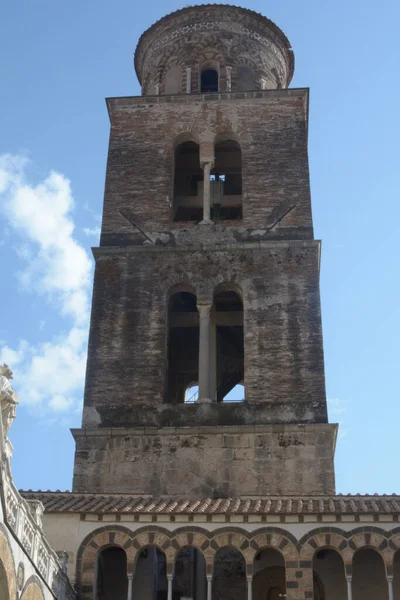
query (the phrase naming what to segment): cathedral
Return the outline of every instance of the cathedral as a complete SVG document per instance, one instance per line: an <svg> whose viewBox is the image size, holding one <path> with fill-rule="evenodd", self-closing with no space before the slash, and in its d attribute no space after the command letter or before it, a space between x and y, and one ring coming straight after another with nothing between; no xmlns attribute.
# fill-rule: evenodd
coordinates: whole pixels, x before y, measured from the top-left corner
<svg viewBox="0 0 400 600"><path fill-rule="evenodd" d="M337 425L328 421L325 385L319 285L321 243L313 235L307 144L309 89L289 87L294 71L294 55L289 41L277 25L258 13L235 6L213 4L185 7L160 19L140 37L133 62L143 95L106 99L111 124L100 245L93 249L95 269L82 424L72 432L76 445L72 492L18 492L11 477L8 432L16 408L9 367L3 365L0 376L1 419L0 600L381 600L400 600L400 496L336 495L334 464Z"/></svg>

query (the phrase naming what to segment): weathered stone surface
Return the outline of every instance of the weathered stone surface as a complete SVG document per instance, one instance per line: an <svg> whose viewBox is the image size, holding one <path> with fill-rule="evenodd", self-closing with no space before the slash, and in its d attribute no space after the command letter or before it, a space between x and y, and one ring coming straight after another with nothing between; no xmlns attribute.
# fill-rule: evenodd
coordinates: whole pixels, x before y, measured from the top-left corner
<svg viewBox="0 0 400 600"><path fill-rule="evenodd" d="M74 491L109 492L130 492L134 490L136 494L148 494L176 496L187 494L200 497L234 497L239 495L294 494L300 489L308 489L310 494L334 493L333 458L337 426L325 424L301 425L262 426L243 428L222 427L161 429L105 429L102 439L107 441L105 452L99 452L96 447L99 431L73 430L81 449L75 454Z"/></svg>

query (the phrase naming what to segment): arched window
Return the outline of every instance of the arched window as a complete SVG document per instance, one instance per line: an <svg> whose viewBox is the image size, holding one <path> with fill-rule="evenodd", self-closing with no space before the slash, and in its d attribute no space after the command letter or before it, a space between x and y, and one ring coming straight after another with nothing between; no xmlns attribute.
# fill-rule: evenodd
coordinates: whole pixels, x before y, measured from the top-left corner
<svg viewBox="0 0 400 600"><path fill-rule="evenodd" d="M187 388L198 380L199 344L199 317L196 302L196 297L193 293L186 291L179 291L170 297L168 309L168 359L167 377L166 402L174 404L184 402Z"/></svg>
<svg viewBox="0 0 400 600"><path fill-rule="evenodd" d="M201 221L203 217L203 171L200 165L200 160L199 145L191 141L187 141L177 146L175 153L174 176L173 211L173 221Z"/></svg>
<svg viewBox="0 0 400 600"><path fill-rule="evenodd" d="M211 203L211 215L214 221L225 219L242 219L242 159L240 146L235 140L229 140L220 141L215 144L215 166L211 173L210 199Z"/></svg>
<svg viewBox="0 0 400 600"><path fill-rule="evenodd" d="M119 547L108 547L100 552L98 556L97 569L96 600L126 600L128 588L127 571L127 560L125 551Z"/></svg>
<svg viewBox="0 0 400 600"><path fill-rule="evenodd" d="M206 600L207 596L206 564L204 556L201 551L193 547L186 547L180 551L176 558L175 564L173 586L173 598L190 598L194 600Z"/></svg>
<svg viewBox="0 0 400 600"><path fill-rule="evenodd" d="M240 551L235 548L230 546L226 546L218 550L215 556L212 585L212 596L213 600L223 600L233 598L236 600L246 600L246 567L244 558Z"/></svg>
<svg viewBox="0 0 400 600"><path fill-rule="evenodd" d="M276 550L269 548L259 551L254 559L253 582L253 598L265 598L268 600L278 600L285 597L286 589L285 564L283 556Z"/></svg>
<svg viewBox="0 0 400 600"><path fill-rule="evenodd" d="M154 546L147 546L141 550L136 562L135 575L133 579L132 594L132 599L149 600L167 600L168 589L168 585L166 573L166 557L163 551Z"/></svg>
<svg viewBox="0 0 400 600"><path fill-rule="evenodd" d="M202 71L201 76L201 93L209 93L218 92L219 86L219 81L218 73L216 69L207 68Z"/></svg>
<svg viewBox="0 0 400 600"><path fill-rule="evenodd" d="M244 376L244 347L243 324L243 304L241 299L237 293L233 291L221 291L215 295L213 319L216 329L216 398L218 402L233 400L244 400L244 388L240 390L243 398L232 398L227 397L234 391L239 393L236 387L243 382Z"/></svg>
<svg viewBox="0 0 400 600"><path fill-rule="evenodd" d="M330 548L324 548L318 550L315 554L313 560L313 571L315 576L314 597L317 600L322 599L325 595L328 599L333 596L340 598L347 598L347 584L345 578L345 570L343 561L339 553Z"/></svg>

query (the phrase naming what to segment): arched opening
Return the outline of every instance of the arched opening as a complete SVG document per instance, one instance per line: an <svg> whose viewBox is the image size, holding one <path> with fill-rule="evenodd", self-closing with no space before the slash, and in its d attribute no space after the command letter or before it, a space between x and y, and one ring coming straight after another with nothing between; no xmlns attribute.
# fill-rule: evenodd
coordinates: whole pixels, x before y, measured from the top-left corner
<svg viewBox="0 0 400 600"><path fill-rule="evenodd" d="M180 551L176 558L175 564L173 586L173 598L189 598L193 600L207 600L206 564L204 556L201 551L193 547L187 547Z"/></svg>
<svg viewBox="0 0 400 600"><path fill-rule="evenodd" d="M218 92L219 88L219 78L218 73L216 69L209 68L205 68L201 73L201 93L209 93Z"/></svg>
<svg viewBox="0 0 400 600"><path fill-rule="evenodd" d="M215 146L215 164L211 174L210 190L211 216L213 220L238 219L242 219L242 161L241 148L237 142L229 139L217 142Z"/></svg>
<svg viewBox="0 0 400 600"><path fill-rule="evenodd" d="M127 571L127 559L125 551L119 547L114 546L103 549L98 555L97 569L96 600L126 600L128 588Z"/></svg>
<svg viewBox="0 0 400 600"><path fill-rule="evenodd" d="M201 221L203 217L203 171L200 165L200 158L199 145L192 141L187 141L177 146L175 152L174 175L173 210L173 221Z"/></svg>
<svg viewBox="0 0 400 600"><path fill-rule="evenodd" d="M6 600L10 600L9 588L8 583L7 574L3 563L0 558L0 598Z"/></svg>
<svg viewBox="0 0 400 600"><path fill-rule="evenodd" d="M167 377L166 402L173 404L185 402L187 388L198 380L199 354L199 317L196 304L196 297L193 293L186 291L179 291L170 297L168 309L168 332Z"/></svg>
<svg viewBox="0 0 400 600"><path fill-rule="evenodd" d="M316 552L313 559L313 569L314 573L317 577L317 582L314 587L319 589L314 589L314 599L317 600L321 597L321 586L324 600L335 600L338 598L346 598L347 594L347 585L345 577L345 570L342 558L338 552L330 548L323 548Z"/></svg>
<svg viewBox="0 0 400 600"><path fill-rule="evenodd" d="M190 384L187 388L185 394L185 398L184 400L185 404L192 404L196 402L198 400L199 388L198 384L194 384Z"/></svg>
<svg viewBox="0 0 400 600"><path fill-rule="evenodd" d="M394 600L400 600L400 550L398 550L395 555L394 557L393 568L393 586Z"/></svg>
<svg viewBox="0 0 400 600"><path fill-rule="evenodd" d="M212 361L212 365L216 363L216 376L213 380L216 386L216 393L212 395L220 402L229 400L228 396L238 384L242 384L244 377L244 346L243 323L243 304L241 299L237 293L233 291L221 291L215 295L214 304L214 309L211 321L211 326L215 328L216 348L216 361ZM244 400L244 387L242 386L242 392Z"/></svg>
<svg viewBox="0 0 400 600"><path fill-rule="evenodd" d="M167 600L168 592L168 587L166 565L166 557L163 551L153 546L149 546L142 549L137 559L135 573L133 580L132 593L132 598L143 600Z"/></svg>
<svg viewBox="0 0 400 600"><path fill-rule="evenodd" d="M385 568L383 560L379 553L372 549L368 548L362 548L356 552L353 558L353 579L352 584L353 600L375 600L379 597L379 600L388 600L388 587L386 579Z"/></svg>
<svg viewBox="0 0 400 600"><path fill-rule="evenodd" d="M279 598L283 598L286 591L285 565L283 556L276 550L268 548L258 552L254 559L253 582L253 600L279 600Z"/></svg>
<svg viewBox="0 0 400 600"><path fill-rule="evenodd" d="M246 567L244 558L240 551L235 548L230 546L226 546L218 550L215 556L212 585L212 600L245 600L247 595L246 592Z"/></svg>

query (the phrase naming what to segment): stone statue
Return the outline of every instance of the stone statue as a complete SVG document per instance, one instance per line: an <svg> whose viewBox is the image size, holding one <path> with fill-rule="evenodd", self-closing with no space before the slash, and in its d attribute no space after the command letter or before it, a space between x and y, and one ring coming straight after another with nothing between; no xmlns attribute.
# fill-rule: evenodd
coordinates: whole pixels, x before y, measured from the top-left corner
<svg viewBox="0 0 400 600"><path fill-rule="evenodd" d="M12 388L10 381L14 374L5 362L0 368L0 400L2 424L3 436L3 445L4 443L3 451L9 467L9 462L12 456L12 452L13 448L8 438L8 433L16 414L16 406L18 403L18 397Z"/></svg>

